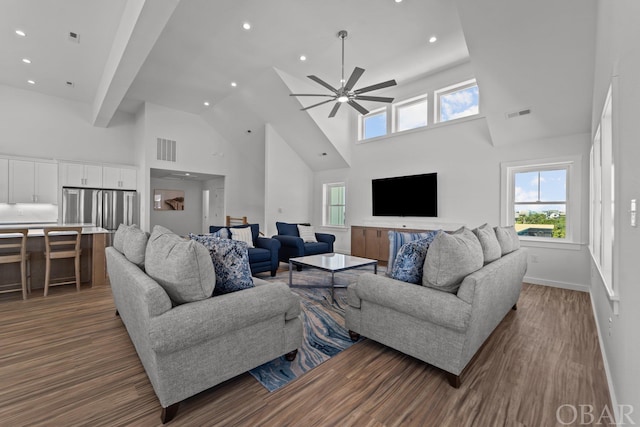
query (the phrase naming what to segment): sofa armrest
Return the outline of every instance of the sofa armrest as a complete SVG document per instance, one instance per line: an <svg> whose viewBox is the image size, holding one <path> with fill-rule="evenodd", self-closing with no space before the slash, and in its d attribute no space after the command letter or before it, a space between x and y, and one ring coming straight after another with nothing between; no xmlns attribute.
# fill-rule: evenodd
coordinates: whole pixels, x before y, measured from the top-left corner
<svg viewBox="0 0 640 427"><path fill-rule="evenodd" d="M263 237L258 237L255 242L255 246L256 248L260 248L267 249L273 252L273 251L277 252L281 245L280 241L276 239Z"/></svg>
<svg viewBox="0 0 640 427"><path fill-rule="evenodd" d="M282 235L274 235L273 238L277 240L281 243L282 247L289 247L296 248L300 253L304 253L304 243L302 238L296 236Z"/></svg>
<svg viewBox="0 0 640 427"><path fill-rule="evenodd" d="M159 316L152 318L149 327L149 337L152 349L158 353L168 353L212 339L274 317L281 316L283 321L297 317L300 313L300 298L291 291L285 283L275 282L264 286L259 286L190 303L180 305Z"/></svg>
<svg viewBox="0 0 640 427"><path fill-rule="evenodd" d="M349 285L349 305L355 308L360 308L364 300L380 306L387 307L419 319L440 325L458 331L463 331L467 329L471 315L471 305L463 301L453 294L422 286L399 281L388 277L367 272L360 275L357 282Z"/></svg>
<svg viewBox="0 0 640 427"><path fill-rule="evenodd" d="M335 235L326 233L315 233L316 239L319 242L327 243L329 246L329 252L333 252L333 246L336 239Z"/></svg>

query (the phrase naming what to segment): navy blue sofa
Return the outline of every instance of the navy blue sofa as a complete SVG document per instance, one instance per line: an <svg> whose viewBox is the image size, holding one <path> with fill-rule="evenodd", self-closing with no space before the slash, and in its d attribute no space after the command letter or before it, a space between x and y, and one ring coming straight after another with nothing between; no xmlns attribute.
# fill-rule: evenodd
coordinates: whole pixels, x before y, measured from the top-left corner
<svg viewBox="0 0 640 427"><path fill-rule="evenodd" d="M279 260L288 263L290 257L298 257L326 253L332 253L335 240L335 235L324 233L314 233L318 242L303 242L303 239L299 237L298 224L292 223L276 222L278 235L271 236L281 243L279 254Z"/></svg>
<svg viewBox="0 0 640 427"><path fill-rule="evenodd" d="M229 228L241 228L250 227L251 229L254 248L249 248L248 253L251 273L254 274L267 271L270 271L272 277L275 276L279 263L278 255L281 244L277 239L262 237L259 236L259 224L249 224L245 225L238 225L229 227L219 226L210 226L209 230L211 234L223 228L227 229L227 233L230 239L231 235Z"/></svg>

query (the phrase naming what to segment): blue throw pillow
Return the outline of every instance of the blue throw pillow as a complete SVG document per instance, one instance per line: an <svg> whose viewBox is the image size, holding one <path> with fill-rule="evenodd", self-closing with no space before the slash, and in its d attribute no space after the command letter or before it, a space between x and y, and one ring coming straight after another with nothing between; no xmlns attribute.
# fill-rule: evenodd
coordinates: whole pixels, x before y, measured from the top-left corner
<svg viewBox="0 0 640 427"><path fill-rule="evenodd" d="M251 275L248 254L248 247L246 243L239 241L228 239L217 238L210 235L195 235L190 233L189 237L193 240L200 242L208 249L215 269L216 281L213 296L219 295L254 287Z"/></svg>
<svg viewBox="0 0 640 427"><path fill-rule="evenodd" d="M427 237L417 240L411 241L402 245L396 256L390 272L390 277L409 283L418 284L422 284L423 268L429 246L439 231L433 231L428 233Z"/></svg>
<svg viewBox="0 0 640 427"><path fill-rule="evenodd" d="M432 232L424 232L414 233L406 232L388 231L388 234L390 245L388 262L388 266L390 269L393 265L396 255L401 247L406 243L416 240L426 238L430 236Z"/></svg>

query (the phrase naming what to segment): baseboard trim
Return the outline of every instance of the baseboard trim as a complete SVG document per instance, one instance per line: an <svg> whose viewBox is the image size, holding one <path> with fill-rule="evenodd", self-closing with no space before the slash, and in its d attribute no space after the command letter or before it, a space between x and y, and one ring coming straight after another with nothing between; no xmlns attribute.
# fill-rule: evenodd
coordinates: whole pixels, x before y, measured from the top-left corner
<svg viewBox="0 0 640 427"><path fill-rule="evenodd" d="M609 408L614 416L617 427L620 424L618 406L617 399L607 356L602 337L602 330L601 330L596 309L594 302L594 296L590 291L590 298L594 319L596 325L600 349L608 385L611 404L611 408Z"/></svg>
<svg viewBox="0 0 640 427"><path fill-rule="evenodd" d="M531 284L547 286L572 290L583 292L590 292L590 286L586 285L566 282L555 281L543 279L528 276L524 276L523 282L529 283Z"/></svg>

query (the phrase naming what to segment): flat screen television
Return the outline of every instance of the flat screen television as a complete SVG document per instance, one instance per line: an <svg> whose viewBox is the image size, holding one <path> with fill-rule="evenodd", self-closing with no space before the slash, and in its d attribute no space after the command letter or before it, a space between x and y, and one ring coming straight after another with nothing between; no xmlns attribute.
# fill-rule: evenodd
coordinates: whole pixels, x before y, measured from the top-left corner
<svg viewBox="0 0 640 427"><path fill-rule="evenodd" d="M424 174L376 179L372 179L372 212L373 216L431 217L437 217L437 173Z"/></svg>

